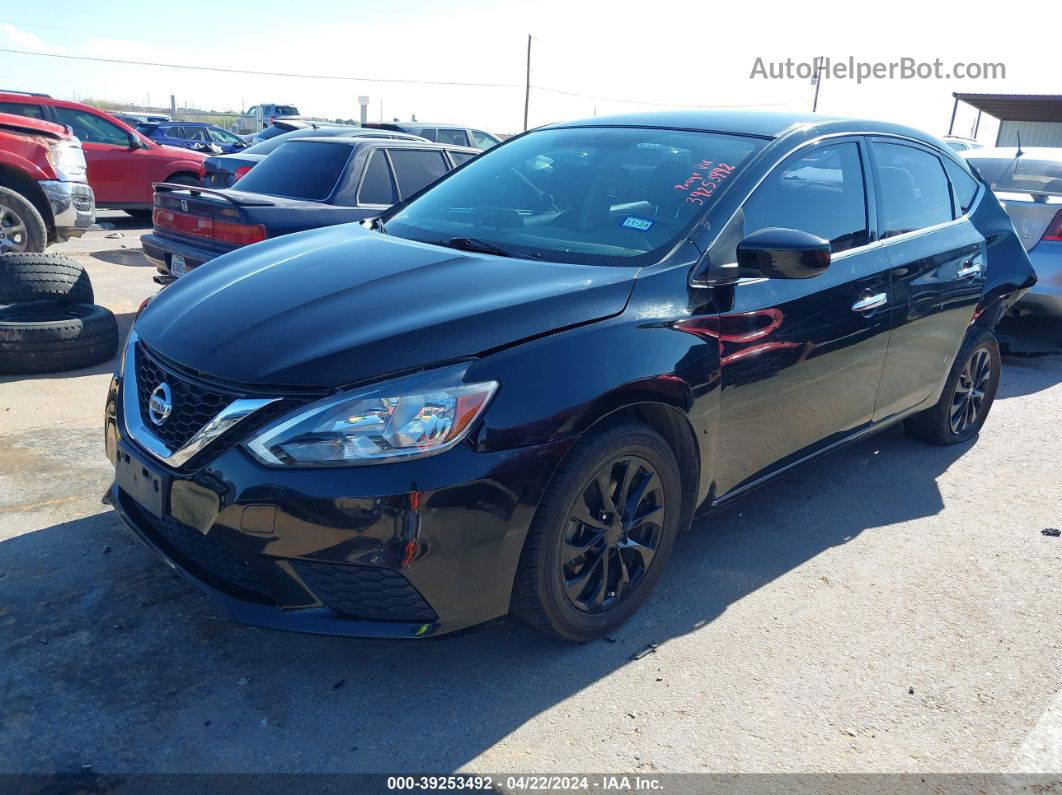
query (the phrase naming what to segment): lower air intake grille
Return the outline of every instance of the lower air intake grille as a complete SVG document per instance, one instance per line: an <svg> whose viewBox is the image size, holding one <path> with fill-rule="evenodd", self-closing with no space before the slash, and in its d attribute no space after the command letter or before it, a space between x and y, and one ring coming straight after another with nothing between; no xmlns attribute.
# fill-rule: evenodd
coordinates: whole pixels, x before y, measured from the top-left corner
<svg viewBox="0 0 1062 795"><path fill-rule="evenodd" d="M250 563L229 546L196 530L170 517L157 517L139 510L139 518L153 529L158 536L179 552L191 566L192 573L219 590L229 591L232 587L259 597L256 601L272 601L270 590L259 574Z"/></svg>
<svg viewBox="0 0 1062 795"><path fill-rule="evenodd" d="M337 612L348 616L370 620L414 621L433 621L437 615L423 598L401 573L390 569L353 565L338 565L297 561L292 565L304 581L323 603Z"/></svg>

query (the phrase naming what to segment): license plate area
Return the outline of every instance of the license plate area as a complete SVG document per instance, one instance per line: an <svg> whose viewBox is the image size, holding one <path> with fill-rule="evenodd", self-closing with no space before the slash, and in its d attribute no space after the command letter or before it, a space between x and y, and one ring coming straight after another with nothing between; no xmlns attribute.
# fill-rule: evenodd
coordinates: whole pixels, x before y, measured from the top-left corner
<svg viewBox="0 0 1062 795"><path fill-rule="evenodd" d="M185 274L187 268L185 256L173 254L170 260L170 274L174 277L179 277Z"/></svg>
<svg viewBox="0 0 1062 795"><path fill-rule="evenodd" d="M116 481L119 487L143 508L157 517L163 517L168 491L168 479L164 474L157 471L120 447L116 456Z"/></svg>

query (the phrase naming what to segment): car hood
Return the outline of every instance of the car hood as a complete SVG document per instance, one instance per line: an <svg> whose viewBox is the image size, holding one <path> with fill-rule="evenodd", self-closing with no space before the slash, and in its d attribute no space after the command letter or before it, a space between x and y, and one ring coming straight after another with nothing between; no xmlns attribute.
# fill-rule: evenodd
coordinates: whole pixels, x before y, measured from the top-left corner
<svg viewBox="0 0 1062 795"><path fill-rule="evenodd" d="M163 290L136 321L136 330L145 344L181 365L224 380L263 386L335 387L467 357L622 312L637 274L637 268L560 264L463 252L370 232L353 223L285 236L248 247L206 263Z"/></svg>

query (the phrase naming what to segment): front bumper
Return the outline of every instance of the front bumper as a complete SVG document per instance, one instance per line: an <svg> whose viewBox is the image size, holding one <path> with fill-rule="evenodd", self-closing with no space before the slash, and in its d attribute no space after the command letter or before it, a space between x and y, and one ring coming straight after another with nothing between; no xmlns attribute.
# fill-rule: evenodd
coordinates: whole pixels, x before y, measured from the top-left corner
<svg viewBox="0 0 1062 795"><path fill-rule="evenodd" d="M166 466L132 438L126 429L116 378L107 405L108 456L159 472L163 485L162 516L156 517L115 481L109 497L120 518L155 554L220 603L233 621L277 629L374 638L421 638L457 631L505 615L524 539L544 488L572 440L501 452L477 453L465 444L432 458L376 466L290 470L264 467L240 448L238 427L220 455L214 445L179 469Z"/></svg>
<svg viewBox="0 0 1062 795"><path fill-rule="evenodd" d="M56 242L64 242L71 237L79 237L95 223L95 205L94 194L91 187L86 183L47 180L38 182L49 202L52 212Z"/></svg>

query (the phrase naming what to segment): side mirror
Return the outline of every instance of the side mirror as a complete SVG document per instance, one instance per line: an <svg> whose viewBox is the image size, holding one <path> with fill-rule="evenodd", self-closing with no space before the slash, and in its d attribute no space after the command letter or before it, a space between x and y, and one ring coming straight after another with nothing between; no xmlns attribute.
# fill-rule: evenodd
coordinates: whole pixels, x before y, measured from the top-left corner
<svg viewBox="0 0 1062 795"><path fill-rule="evenodd" d="M150 147L138 136L132 133L128 133L129 145L131 149L146 149Z"/></svg>
<svg viewBox="0 0 1062 795"><path fill-rule="evenodd" d="M818 276L826 270L831 260L831 244L826 240L808 233L788 228L769 227L757 231L745 237L737 247L738 268L759 271L763 276L773 279L803 279Z"/></svg>

